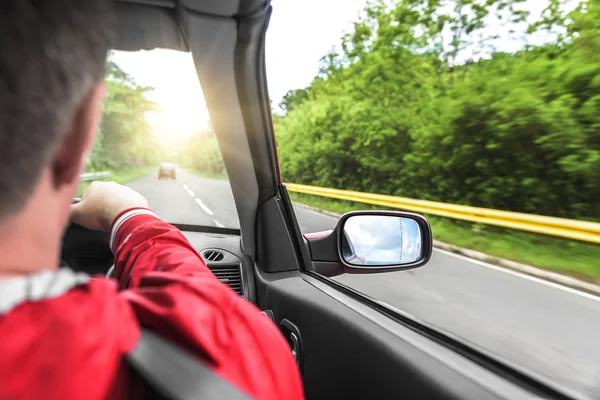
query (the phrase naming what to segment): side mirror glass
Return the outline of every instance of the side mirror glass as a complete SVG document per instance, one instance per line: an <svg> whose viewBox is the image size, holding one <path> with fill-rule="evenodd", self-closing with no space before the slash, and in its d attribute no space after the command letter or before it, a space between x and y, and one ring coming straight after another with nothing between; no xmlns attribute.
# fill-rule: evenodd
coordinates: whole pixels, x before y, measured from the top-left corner
<svg viewBox="0 0 600 400"><path fill-rule="evenodd" d="M344 261L349 264L362 266L369 265L381 266L411 264L419 260L422 256L422 234L419 224L413 219L402 217L374 215L359 215L348 218L343 226L342 247L342 256Z"/></svg>
<svg viewBox="0 0 600 400"><path fill-rule="evenodd" d="M335 229L303 235L310 254L310 270L325 276L331 277L346 273L353 274L366 274L413 269L424 265L430 260L433 249L433 243L431 227L425 217L412 213L400 211L357 211L344 214L337 223Z"/></svg>
<svg viewBox="0 0 600 400"><path fill-rule="evenodd" d="M398 269L418 266L427 262L431 254L431 231L428 223L423 217L407 213L391 212L359 212L346 214L338 226L338 240L339 256L343 263L350 267L366 269Z"/></svg>

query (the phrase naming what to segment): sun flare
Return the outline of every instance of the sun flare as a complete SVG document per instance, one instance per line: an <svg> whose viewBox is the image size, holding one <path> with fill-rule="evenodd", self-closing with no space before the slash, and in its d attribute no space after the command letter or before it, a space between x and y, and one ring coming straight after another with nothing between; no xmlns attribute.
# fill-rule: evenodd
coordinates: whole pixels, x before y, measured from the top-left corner
<svg viewBox="0 0 600 400"><path fill-rule="evenodd" d="M156 49L149 51L138 51L134 52L114 51L111 55L111 59L115 62L126 72L132 75L138 85L151 87L155 89L147 94L147 98L157 104L157 111L146 113L146 119L160 144L167 147L175 147L184 145L192 134L208 128L210 119L202 91L196 72L191 54L179 51L160 49Z"/></svg>

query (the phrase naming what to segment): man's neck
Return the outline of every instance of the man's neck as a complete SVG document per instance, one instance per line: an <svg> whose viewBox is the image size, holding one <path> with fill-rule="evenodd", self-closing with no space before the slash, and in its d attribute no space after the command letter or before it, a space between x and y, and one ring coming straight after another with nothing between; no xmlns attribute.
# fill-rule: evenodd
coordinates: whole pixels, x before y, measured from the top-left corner
<svg viewBox="0 0 600 400"><path fill-rule="evenodd" d="M61 247L61 240L65 224L68 218L70 203L77 184L57 190L51 178L51 171L44 169L31 195L24 206L16 213L8 217L0 217L0 279L5 279L17 276L30 275L45 270L54 270L58 269Z"/></svg>
<svg viewBox="0 0 600 400"><path fill-rule="evenodd" d="M54 217L35 207L25 207L25 209L13 216L0 220L0 279L5 279L13 277L34 274L43 270L54 270L58 268L60 253L60 240L62 231L59 223Z"/></svg>
<svg viewBox="0 0 600 400"><path fill-rule="evenodd" d="M43 270L54 270L58 268L59 258L59 250L55 244L39 228L40 226L25 224L0 224L0 279L6 279L18 276L34 274Z"/></svg>

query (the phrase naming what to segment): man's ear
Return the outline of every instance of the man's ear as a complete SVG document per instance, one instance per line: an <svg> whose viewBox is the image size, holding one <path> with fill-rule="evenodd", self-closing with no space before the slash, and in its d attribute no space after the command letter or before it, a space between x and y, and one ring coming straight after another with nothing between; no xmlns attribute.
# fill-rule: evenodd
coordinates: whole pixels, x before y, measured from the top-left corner
<svg viewBox="0 0 600 400"><path fill-rule="evenodd" d="M54 155L52 163L52 172L55 189L72 183L78 181L87 156L92 147L98 131L102 110L102 102L106 93L106 87L103 83L99 83L93 87L80 105L73 119L69 130L64 137Z"/></svg>

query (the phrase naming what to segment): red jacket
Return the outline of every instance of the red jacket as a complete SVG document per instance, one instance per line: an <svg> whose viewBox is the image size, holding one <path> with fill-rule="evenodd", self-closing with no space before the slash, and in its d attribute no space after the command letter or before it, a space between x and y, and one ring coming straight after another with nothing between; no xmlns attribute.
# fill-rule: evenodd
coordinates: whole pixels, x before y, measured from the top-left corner
<svg viewBox="0 0 600 400"><path fill-rule="evenodd" d="M119 218L112 230L117 282L101 278L91 278L64 268L56 272L47 271L31 276L0 281L0 400L15 399L123 399L143 397L148 388L132 374L123 357L134 348L140 333L140 325L185 348L202 359L220 376L250 396L259 399L301 399L303 395L299 374L289 348L277 327L254 306L217 280L179 230L150 214L130 215L126 218Z"/></svg>

